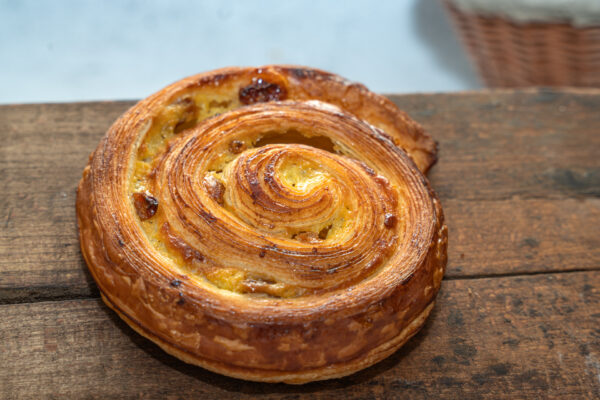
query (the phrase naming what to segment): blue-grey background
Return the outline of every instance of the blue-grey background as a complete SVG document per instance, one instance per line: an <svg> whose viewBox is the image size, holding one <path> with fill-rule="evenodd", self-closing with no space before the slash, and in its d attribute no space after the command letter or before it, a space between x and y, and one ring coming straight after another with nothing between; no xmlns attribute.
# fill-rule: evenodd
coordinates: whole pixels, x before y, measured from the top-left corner
<svg viewBox="0 0 600 400"><path fill-rule="evenodd" d="M66 1L0 0L0 103L52 102L141 98L184 76L224 66L281 63L308 65L335 72L352 80L362 82L373 90L384 93L453 91L479 88L480 84L445 15L439 0L384 0L374 1L344 0L162 1L156 0L106 1L76 0Z"/></svg>

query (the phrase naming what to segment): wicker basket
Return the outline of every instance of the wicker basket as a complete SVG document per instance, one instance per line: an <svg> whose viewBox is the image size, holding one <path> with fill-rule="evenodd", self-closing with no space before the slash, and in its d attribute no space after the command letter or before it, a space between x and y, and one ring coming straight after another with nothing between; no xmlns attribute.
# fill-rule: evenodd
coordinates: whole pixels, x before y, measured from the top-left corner
<svg viewBox="0 0 600 400"><path fill-rule="evenodd" d="M580 28L564 23L516 23L500 17L484 16L464 13L448 1L444 0L445 5L484 82L490 87L555 86L575 86L600 87L600 27L590 27Z"/></svg>

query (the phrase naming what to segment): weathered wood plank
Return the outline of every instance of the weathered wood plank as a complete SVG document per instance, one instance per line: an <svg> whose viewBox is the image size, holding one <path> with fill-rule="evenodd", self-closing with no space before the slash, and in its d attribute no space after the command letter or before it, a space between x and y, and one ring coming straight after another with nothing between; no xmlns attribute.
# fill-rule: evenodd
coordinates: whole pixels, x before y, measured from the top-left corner
<svg viewBox="0 0 600 400"><path fill-rule="evenodd" d="M163 353L158 347L135 333L99 301L93 299L0 306L0 362L11 368L0 368L0 398L252 398L260 393L271 399L294 398L305 394L318 399L361 398L540 398L597 398L600 394L600 272L581 272L518 277L446 281L433 314L423 330L395 355L373 367L348 378L299 386L259 384L226 378L183 363Z"/></svg>
<svg viewBox="0 0 600 400"><path fill-rule="evenodd" d="M133 102L107 102L100 103L0 106L0 185L2 193L0 200L0 302L24 298L88 296L97 291L85 268L79 251L75 215L75 191L88 157L112 121L118 117Z"/></svg>
<svg viewBox="0 0 600 400"><path fill-rule="evenodd" d="M573 90L557 91L545 89L529 89L428 95L390 96L399 107L405 110L425 128L440 143L439 162L429 175L433 185L442 198L493 200L516 197L537 198L584 196L600 196L600 90Z"/></svg>
<svg viewBox="0 0 600 400"><path fill-rule="evenodd" d="M600 270L600 198L586 197L588 198L552 200L532 199L526 200L516 199L493 201L465 201L450 199L443 203L449 230L449 257L446 277L454 278L508 274L577 270Z"/></svg>
<svg viewBox="0 0 600 400"><path fill-rule="evenodd" d="M450 230L450 256L447 276L453 277L600 268L600 220L598 198L600 190L600 92L501 91L461 94L393 96L394 100L424 125L429 132L440 141L440 160L431 173L432 183L441 195ZM107 102L100 103L0 106L0 209L0 302L30 301L37 298L66 298L96 295L96 289L88 274L78 249L74 207L75 189L88 156L108 127L133 102Z"/></svg>

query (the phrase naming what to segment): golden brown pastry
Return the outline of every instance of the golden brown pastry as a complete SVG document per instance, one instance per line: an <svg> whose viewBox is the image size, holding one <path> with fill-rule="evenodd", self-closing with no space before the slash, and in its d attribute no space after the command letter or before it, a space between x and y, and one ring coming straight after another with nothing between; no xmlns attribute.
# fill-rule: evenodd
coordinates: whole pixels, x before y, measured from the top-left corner
<svg viewBox="0 0 600 400"><path fill-rule="evenodd" d="M82 251L105 302L135 330L182 360L222 374L255 381L299 383L344 376L374 364L394 352L420 329L432 308L446 265L447 233L440 204L423 174L435 160L435 142L388 100L335 75L312 69L282 66L256 68L228 68L194 76L175 83L135 105L113 124L90 159L78 188L77 209Z"/></svg>

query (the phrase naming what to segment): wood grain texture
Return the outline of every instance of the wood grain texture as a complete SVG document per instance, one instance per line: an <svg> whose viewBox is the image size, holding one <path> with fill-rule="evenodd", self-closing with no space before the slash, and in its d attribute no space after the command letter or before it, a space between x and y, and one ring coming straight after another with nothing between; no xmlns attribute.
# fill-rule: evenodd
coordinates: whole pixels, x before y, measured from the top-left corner
<svg viewBox="0 0 600 400"><path fill-rule="evenodd" d="M132 102L111 102L106 103L0 106L0 185L3 194L0 199L0 302L4 300L81 296L88 296L97 292L80 254L75 215L75 191L88 157L114 118L115 120Z"/></svg>
<svg viewBox="0 0 600 400"><path fill-rule="evenodd" d="M563 91L529 90L455 94L390 96L396 103L422 124L440 143L440 160L430 173L433 186L439 193L447 215L450 234L448 277L457 278L473 276L589 269L600 269L600 112L600 91ZM97 290L88 273L79 251L74 209L75 189L88 156L110 125L133 101L67 104L0 106L0 186L3 192L0 203L0 303L29 301L43 299L97 296Z"/></svg>
<svg viewBox="0 0 600 400"><path fill-rule="evenodd" d="M446 278L458 278L515 274L529 274L542 272L584 270L598 270L600 266L600 198L592 197L549 200L545 199L519 199L484 201L469 201L449 199L443 203L447 223L450 231L449 240L449 258Z"/></svg>
<svg viewBox="0 0 600 400"><path fill-rule="evenodd" d="M0 363L11 368L0 368L0 386L4 398L251 398L261 394L270 399L291 399L305 396L318 399L399 398L539 398L597 398L600 394L600 275L592 271L519 277L510 277L446 281L434 311L424 329L394 356L366 370L347 378L299 386L257 384L226 378L186 364L169 356L149 341L136 334L97 299L86 299L0 306Z"/></svg>
<svg viewBox="0 0 600 400"><path fill-rule="evenodd" d="M439 141L439 161L430 174L432 184L442 199L494 200L520 198L556 198L590 196L600 197L600 89L570 90L529 89L525 90L508 90L451 94L396 96L391 97L398 106L423 125L426 131Z"/></svg>

